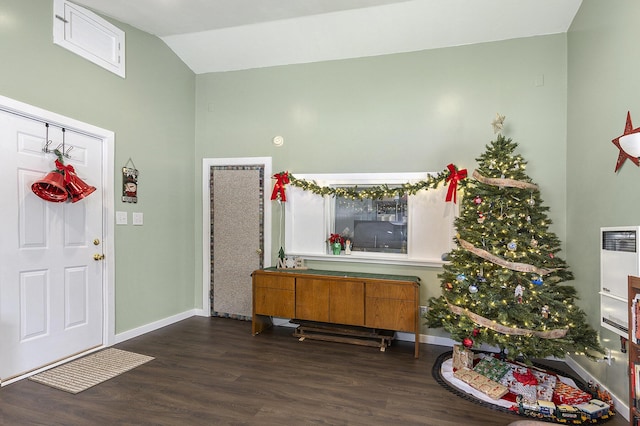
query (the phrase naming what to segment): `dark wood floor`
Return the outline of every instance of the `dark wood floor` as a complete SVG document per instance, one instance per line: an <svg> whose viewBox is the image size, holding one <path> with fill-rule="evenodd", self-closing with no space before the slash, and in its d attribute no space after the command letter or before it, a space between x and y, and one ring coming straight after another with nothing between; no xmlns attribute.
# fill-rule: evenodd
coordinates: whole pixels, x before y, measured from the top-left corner
<svg viewBox="0 0 640 426"><path fill-rule="evenodd" d="M431 368L437 356L451 348L422 344L420 359L413 359L413 343L396 342L383 353L374 348L309 340L300 342L292 336L292 328L277 327L255 337L250 334L250 323L230 319L194 317L173 325L122 343L115 347L155 357L153 361L74 396L28 380L23 380L0 389L0 425L348 425L507 425L521 417L489 409L457 397L443 388L432 378ZM623 417L617 416L606 424L613 426L627 424Z"/></svg>

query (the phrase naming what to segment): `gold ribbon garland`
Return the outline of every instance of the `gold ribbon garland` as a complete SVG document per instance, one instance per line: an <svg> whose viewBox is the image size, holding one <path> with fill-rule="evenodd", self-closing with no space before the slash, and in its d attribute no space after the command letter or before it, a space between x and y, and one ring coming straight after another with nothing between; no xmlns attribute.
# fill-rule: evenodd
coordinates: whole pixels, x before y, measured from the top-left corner
<svg viewBox="0 0 640 426"><path fill-rule="evenodd" d="M464 308L454 305L447 301L448 307L454 314L467 316L470 319L477 324L502 334L509 335L534 336L546 339L551 339L562 338L567 334L568 330L567 328L549 330L547 331L539 331L505 326L497 323L496 321L483 317Z"/></svg>
<svg viewBox="0 0 640 426"><path fill-rule="evenodd" d="M533 265L508 261L496 255L490 253L485 250L477 248L470 243L460 238L458 238L461 247L484 259L508 269L521 272L536 273L542 276L556 271L558 269L539 268Z"/></svg>
<svg viewBox="0 0 640 426"><path fill-rule="evenodd" d="M537 191L538 190L538 186L532 183L525 182L512 179L502 178L490 178L486 177L481 174L476 170L472 174L473 177L480 182L486 184L501 187L513 187L521 189L529 189Z"/></svg>

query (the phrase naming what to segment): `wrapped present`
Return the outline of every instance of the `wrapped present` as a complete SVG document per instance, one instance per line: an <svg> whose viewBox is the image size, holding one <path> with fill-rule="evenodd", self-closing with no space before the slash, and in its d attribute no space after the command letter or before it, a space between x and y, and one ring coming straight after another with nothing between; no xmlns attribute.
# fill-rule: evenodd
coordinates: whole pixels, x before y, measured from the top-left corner
<svg viewBox="0 0 640 426"><path fill-rule="evenodd" d="M555 375L551 374L538 370L532 370L532 371L538 381L537 390L537 399L540 401L552 401L553 397L553 393L557 382L557 378Z"/></svg>
<svg viewBox="0 0 640 426"><path fill-rule="evenodd" d="M556 385L552 400L556 405L566 404L567 405L577 405L588 402L592 399L592 395L574 387L568 385L560 381L557 381Z"/></svg>
<svg viewBox="0 0 640 426"><path fill-rule="evenodd" d="M505 362L499 360L491 356L486 356L480 360L473 369L477 372L494 381L499 382L505 374L511 370L511 367Z"/></svg>
<svg viewBox="0 0 640 426"><path fill-rule="evenodd" d="M523 402L533 404L538 400L537 395L537 389L538 381L529 368L511 365L511 369L503 377L500 381L500 383L507 387L509 391L516 395L521 395Z"/></svg>
<svg viewBox="0 0 640 426"><path fill-rule="evenodd" d="M471 369L459 369L454 372L454 377L466 383L475 389L485 394L491 398L496 400L508 393L508 389L504 386L494 381Z"/></svg>
<svg viewBox="0 0 640 426"><path fill-rule="evenodd" d="M455 371L459 369L473 369L473 361L474 355L472 351L466 348L461 345L453 345L453 370Z"/></svg>

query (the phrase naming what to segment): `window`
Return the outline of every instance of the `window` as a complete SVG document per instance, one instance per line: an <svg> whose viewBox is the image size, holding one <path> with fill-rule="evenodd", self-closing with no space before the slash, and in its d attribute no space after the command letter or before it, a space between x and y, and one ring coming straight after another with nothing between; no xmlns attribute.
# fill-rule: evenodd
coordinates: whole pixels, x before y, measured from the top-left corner
<svg viewBox="0 0 640 426"><path fill-rule="evenodd" d="M408 237L407 231L408 225L407 205L408 195L403 196L388 197L381 199L354 199L343 197L336 197L334 204L334 232L348 238L352 244L352 251L359 252L407 253Z"/></svg>
<svg viewBox="0 0 640 426"><path fill-rule="evenodd" d="M54 34L54 43L59 45L108 70L124 78L125 74L125 33L121 30L96 14L86 9L65 0L54 0L53 26Z"/></svg>
<svg viewBox="0 0 640 426"><path fill-rule="evenodd" d="M436 189L423 190L413 195L392 196L379 199L354 199L347 197L323 196L289 184L287 188L287 200L285 204L285 251L287 255L304 257L313 260L324 260L358 262L375 262L399 264L438 265L443 264L442 255L452 250L454 230L453 221L457 214L457 204L445 202L446 184ZM323 187L341 188L346 187L365 189L372 186L387 185L391 188L406 183L415 183L427 178L429 173L395 173L391 174L325 174L303 175L295 174L296 178L314 182ZM352 244L352 254L337 256L330 254L327 238L333 233L337 233L350 237Z"/></svg>

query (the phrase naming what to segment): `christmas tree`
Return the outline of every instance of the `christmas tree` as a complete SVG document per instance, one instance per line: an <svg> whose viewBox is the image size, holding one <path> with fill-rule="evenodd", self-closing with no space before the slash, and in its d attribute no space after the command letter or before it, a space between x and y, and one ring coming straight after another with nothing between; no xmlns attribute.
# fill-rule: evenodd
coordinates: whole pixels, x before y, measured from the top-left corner
<svg viewBox="0 0 640 426"><path fill-rule="evenodd" d="M459 218L455 220L457 246L449 255L450 262L444 265L444 272L440 274L442 294L439 298L431 298L426 316L428 326L434 328L442 327L467 347L477 347L483 343L499 348L509 360L521 357L527 362L534 358L552 356L563 358L567 352L579 352L591 357L594 352L603 352L596 331L586 323L586 314L574 303L577 295L574 287L560 284L574 278L566 263L557 254L560 250L560 240L548 229L551 222L545 213L550 209L543 205L538 188L525 173L526 162L519 154L513 154L518 144L498 133L497 139L487 146L486 152L477 159L479 166L467 181Z"/></svg>

